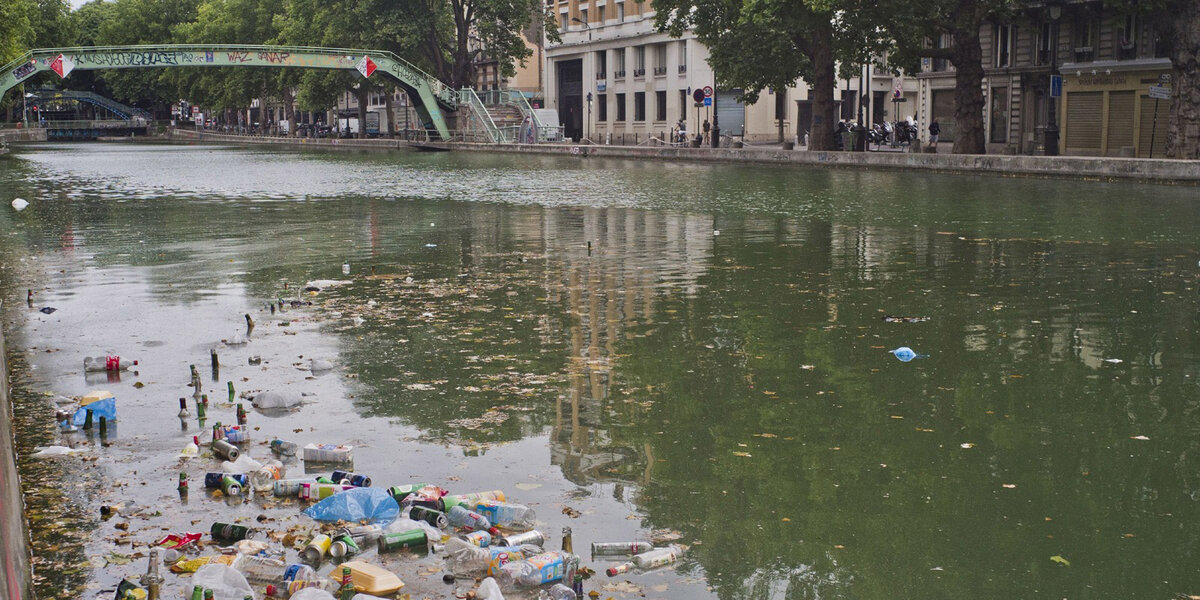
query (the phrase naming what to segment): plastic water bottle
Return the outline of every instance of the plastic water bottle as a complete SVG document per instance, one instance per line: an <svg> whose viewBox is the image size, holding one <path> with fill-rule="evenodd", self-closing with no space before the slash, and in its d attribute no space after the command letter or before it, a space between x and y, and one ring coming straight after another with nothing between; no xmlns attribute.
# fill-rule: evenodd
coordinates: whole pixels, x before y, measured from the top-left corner
<svg viewBox="0 0 1200 600"><path fill-rule="evenodd" d="M637 541L633 542L595 542L591 544L591 552L593 556L631 556L651 551L654 548L652 543L643 541Z"/></svg>
<svg viewBox="0 0 1200 600"><path fill-rule="evenodd" d="M674 562L683 554L684 549L681 545L673 544L665 548L660 548L639 554L635 555L632 561L639 569L646 570L666 565Z"/></svg>
<svg viewBox="0 0 1200 600"><path fill-rule="evenodd" d="M118 356L113 356L84 357L84 368L85 372L121 371L129 370L133 366L137 365L138 361L134 360L122 359Z"/></svg>
<svg viewBox="0 0 1200 600"><path fill-rule="evenodd" d="M561 583L557 583L546 591L543 597L547 600L578 600L578 596L572 588Z"/></svg>
<svg viewBox="0 0 1200 600"><path fill-rule="evenodd" d="M514 585L524 587L533 587L561 580L564 575L568 561L574 556L557 550L532 556L522 561L512 562L502 566L496 576L502 585Z"/></svg>
<svg viewBox="0 0 1200 600"><path fill-rule="evenodd" d="M539 548L535 546L512 547L496 546L485 548L479 548L460 538L451 538L442 549L446 556L447 568L453 573L459 575L471 575L485 572L489 575L494 575L501 566L508 563L524 560L528 556L536 554Z"/></svg>
<svg viewBox="0 0 1200 600"><path fill-rule="evenodd" d="M466 509L460 506L455 506L447 512L447 519L452 526L466 529L470 531L478 531L485 530L496 536L500 535L498 531L487 518L475 512Z"/></svg>
<svg viewBox="0 0 1200 600"><path fill-rule="evenodd" d="M270 442L270 448L275 454L286 457L295 456L299 448L297 444L279 439L275 439Z"/></svg>
<svg viewBox="0 0 1200 600"><path fill-rule="evenodd" d="M492 500L481 500L476 505L476 512L487 518L497 527L516 528L528 528L533 526L536 515L534 510L524 505L508 503Z"/></svg>
<svg viewBox="0 0 1200 600"><path fill-rule="evenodd" d="M278 461L270 461L260 469L250 474L251 487L257 492L272 490L275 481L282 479L284 474L284 466Z"/></svg>
<svg viewBox="0 0 1200 600"><path fill-rule="evenodd" d="M277 559L251 555L241 555L233 562L232 567L242 573L251 584L263 585L272 584L280 588L286 581L299 579L304 580L317 578L317 573L311 566L299 564L289 564Z"/></svg>

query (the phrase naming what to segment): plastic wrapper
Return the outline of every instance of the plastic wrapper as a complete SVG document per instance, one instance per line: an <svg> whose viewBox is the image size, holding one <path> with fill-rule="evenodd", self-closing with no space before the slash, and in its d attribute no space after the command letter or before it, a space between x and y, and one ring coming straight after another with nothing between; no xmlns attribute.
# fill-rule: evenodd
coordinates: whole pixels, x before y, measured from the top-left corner
<svg viewBox="0 0 1200 600"><path fill-rule="evenodd" d="M385 525L395 521L400 511L399 506L385 490L377 488L353 488L336 494L321 501L303 512L308 516L316 520L326 522L347 521L358 522L365 521Z"/></svg>
<svg viewBox="0 0 1200 600"><path fill-rule="evenodd" d="M333 595L326 591L318 588L303 588L290 596L290 600L337 600Z"/></svg>
<svg viewBox="0 0 1200 600"><path fill-rule="evenodd" d="M435 541L441 540L447 534L434 526L424 521L413 520L406 517L402 517L396 519L384 528L383 534L404 532L419 528L425 531L428 540Z"/></svg>
<svg viewBox="0 0 1200 600"><path fill-rule="evenodd" d="M239 474L255 472L263 467L262 463L251 458L245 454L241 454L235 462L225 461L221 463L221 472Z"/></svg>
<svg viewBox="0 0 1200 600"><path fill-rule="evenodd" d="M269 409L292 408L303 404L303 397L301 393L293 391L268 391L257 394L252 398L251 402L254 407L260 409Z"/></svg>
<svg viewBox="0 0 1200 600"><path fill-rule="evenodd" d="M196 558L180 560L169 566L171 572L180 573L196 572L201 568L210 564L220 564L227 565L231 564L236 557L235 555L217 555L213 556L204 556Z"/></svg>

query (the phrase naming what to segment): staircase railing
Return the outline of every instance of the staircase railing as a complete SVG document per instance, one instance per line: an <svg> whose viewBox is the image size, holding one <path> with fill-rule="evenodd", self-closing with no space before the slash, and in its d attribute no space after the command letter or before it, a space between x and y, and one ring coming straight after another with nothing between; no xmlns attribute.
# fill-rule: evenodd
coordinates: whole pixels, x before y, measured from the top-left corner
<svg viewBox="0 0 1200 600"><path fill-rule="evenodd" d="M483 102L474 90L469 88L465 88L459 91L459 103L468 105L477 119L478 118L490 138L492 143L501 143L506 142L504 135L495 124L491 116Z"/></svg>

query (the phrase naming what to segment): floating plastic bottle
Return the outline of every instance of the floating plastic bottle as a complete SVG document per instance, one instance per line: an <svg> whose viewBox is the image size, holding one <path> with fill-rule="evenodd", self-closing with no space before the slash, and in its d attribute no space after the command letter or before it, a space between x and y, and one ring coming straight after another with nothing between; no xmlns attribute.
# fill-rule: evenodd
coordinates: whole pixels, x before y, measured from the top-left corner
<svg viewBox="0 0 1200 600"><path fill-rule="evenodd" d="M498 527L513 528L527 528L533 526L536 516L534 510L521 504L508 503L492 500L484 500L477 502L475 512L488 518L492 524Z"/></svg>
<svg viewBox="0 0 1200 600"><path fill-rule="evenodd" d="M465 494L451 495L446 495L442 500L444 510L448 512L453 506L462 506L469 509L474 507L479 501L492 500L503 502L506 500L504 492L500 490L491 490L489 491L477 492Z"/></svg>
<svg viewBox="0 0 1200 600"><path fill-rule="evenodd" d="M85 357L84 362L84 368L85 372L123 371L128 370L132 367L137 365L138 361L134 360L122 359L118 356L110 356Z"/></svg>
<svg viewBox="0 0 1200 600"><path fill-rule="evenodd" d="M499 535L498 531L487 518L475 512L466 509L460 506L455 506L447 511L447 519L452 526L461 528L471 531L487 531L495 535Z"/></svg>
<svg viewBox="0 0 1200 600"><path fill-rule="evenodd" d="M464 536L464 539L474 545L481 548L488 547L491 543L492 539L492 535L486 531L474 531Z"/></svg>
<svg viewBox="0 0 1200 600"><path fill-rule="evenodd" d="M301 491L302 485L315 483L312 479L282 479L272 482L273 494L278 497L298 496Z"/></svg>
<svg viewBox="0 0 1200 600"><path fill-rule="evenodd" d="M258 585L274 585L282 588L288 581L297 580L309 580L318 578L317 572L311 566L300 564L287 564L280 560L266 557L247 555L240 555L231 566L243 574L250 583Z"/></svg>
<svg viewBox="0 0 1200 600"><path fill-rule="evenodd" d="M308 444L303 449L303 459L307 462L346 462L352 460L352 453L353 449L351 446L328 444Z"/></svg>
<svg viewBox="0 0 1200 600"><path fill-rule="evenodd" d="M251 485L256 492L263 491L272 490L275 481L282 479L285 472L284 467L279 461L270 461L258 470L251 473L250 477Z"/></svg>
<svg viewBox="0 0 1200 600"><path fill-rule="evenodd" d="M631 556L651 551L655 548L652 543L643 541L636 541L632 542L595 542L591 544L591 552L593 556Z"/></svg>
<svg viewBox="0 0 1200 600"><path fill-rule="evenodd" d="M553 551L539 554L529 557L522 561L512 562L502 566L496 575L502 586L507 585L512 585L524 587L534 587L561 580L573 555L559 551Z"/></svg>
<svg viewBox="0 0 1200 600"><path fill-rule="evenodd" d="M684 553L684 547L673 544L665 548L658 548L650 551L635 555L631 561L610 568L606 571L610 577L620 573L624 573L635 567L641 570L648 570L675 562Z"/></svg>
<svg viewBox="0 0 1200 600"><path fill-rule="evenodd" d="M446 556L447 568L456 575L471 575L483 573L494 576L499 568L508 563L522 560L528 556L536 555L541 548L534 546L512 547L493 546L486 548L479 548L460 538L451 538L442 549Z"/></svg>
<svg viewBox="0 0 1200 600"><path fill-rule="evenodd" d="M557 583L547 590L540 596L546 600L578 600L578 596L574 590L570 587L561 583Z"/></svg>
<svg viewBox="0 0 1200 600"><path fill-rule="evenodd" d="M270 442L270 448L276 455L287 457L295 456L299 448L297 444L279 439L275 439Z"/></svg>

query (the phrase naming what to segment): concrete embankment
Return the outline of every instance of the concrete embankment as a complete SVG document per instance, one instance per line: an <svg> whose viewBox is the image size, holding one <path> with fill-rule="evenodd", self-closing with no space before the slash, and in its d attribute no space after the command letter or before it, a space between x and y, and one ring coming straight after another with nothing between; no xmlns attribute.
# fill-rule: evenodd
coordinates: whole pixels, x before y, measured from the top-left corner
<svg viewBox="0 0 1200 600"><path fill-rule="evenodd" d="M253 137L178 130L170 130L167 136L170 140L247 144L276 144L344 149L411 149L418 146L442 150L590 157L761 164L872 169L912 170L1007 176L1049 177L1082 180L1120 180L1172 184L1200 185L1200 161L1067 156L1062 157L990 155L926 154L894 152L868 152L862 153L823 151L785 150L777 147L711 148L542 144L485 144L454 142L423 143L384 139L303 139L276 137Z"/></svg>
<svg viewBox="0 0 1200 600"><path fill-rule="evenodd" d="M6 129L0 130L0 137L9 143L22 142L43 142L48 140L47 130L42 128L23 128L19 129Z"/></svg>
<svg viewBox="0 0 1200 600"><path fill-rule="evenodd" d="M3 331L0 331L0 600L24 600L31 597L30 566L27 529L24 513L24 503L16 466L13 431L13 410L9 393L8 372Z"/></svg>

